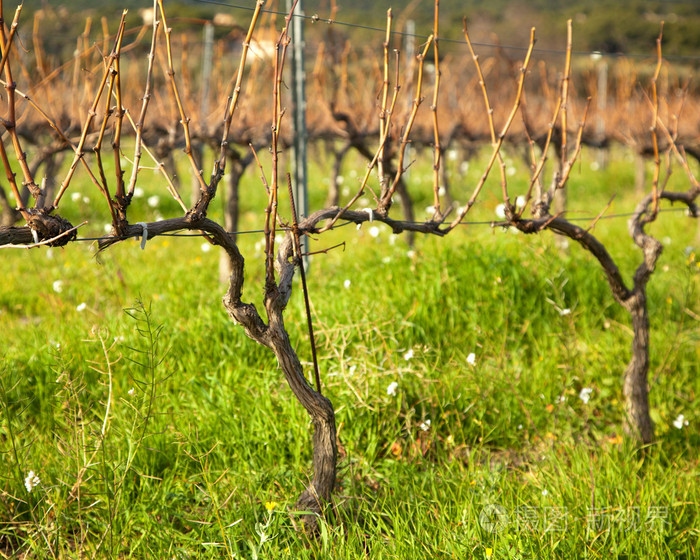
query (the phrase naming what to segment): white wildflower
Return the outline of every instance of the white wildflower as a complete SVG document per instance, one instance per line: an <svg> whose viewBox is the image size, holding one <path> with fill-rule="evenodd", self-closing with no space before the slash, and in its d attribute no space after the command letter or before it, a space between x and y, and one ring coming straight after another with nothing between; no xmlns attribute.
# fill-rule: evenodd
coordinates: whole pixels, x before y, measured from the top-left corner
<svg viewBox="0 0 700 560"><path fill-rule="evenodd" d="M583 387L585 388L582 388L579 394L579 398L584 404L588 403L593 392L593 389L588 387Z"/></svg>
<svg viewBox="0 0 700 560"><path fill-rule="evenodd" d="M420 424L420 429L423 431L428 431L430 428L431 424L431 420L429 419L426 420Z"/></svg>
<svg viewBox="0 0 700 560"><path fill-rule="evenodd" d="M34 488L41 484L41 480L40 479L33 470L30 470L25 479L24 482L27 492L31 493Z"/></svg>
<svg viewBox="0 0 700 560"><path fill-rule="evenodd" d="M105 223L103 227L104 232L107 233L111 233L112 229L112 224L108 223Z"/></svg>
<svg viewBox="0 0 700 560"><path fill-rule="evenodd" d="M682 429L684 426L688 426L689 424L688 420L686 420L683 414L679 414L675 420L673 422L674 427L678 429Z"/></svg>
<svg viewBox="0 0 700 560"><path fill-rule="evenodd" d="M571 309L567 308L563 309L560 309L559 312L560 316L565 316L570 314L571 313Z"/></svg>
<svg viewBox="0 0 700 560"><path fill-rule="evenodd" d="M84 311L87 307L87 304L84 302L80 304L76 307L76 309L79 313L80 312Z"/></svg>
<svg viewBox="0 0 700 560"><path fill-rule="evenodd" d="M77 202L81 200L82 196L82 194L78 192L75 192L71 194L71 199L73 202Z"/></svg>
<svg viewBox="0 0 700 560"><path fill-rule="evenodd" d="M155 208L159 205L160 201L160 197L157 195L152 195L147 199L147 203L149 207Z"/></svg>
<svg viewBox="0 0 700 560"><path fill-rule="evenodd" d="M469 353L466 360L469 365L474 365L475 363L476 358L475 353L471 352L473 353Z"/></svg>
<svg viewBox="0 0 700 560"><path fill-rule="evenodd" d="M522 195L521 195L516 198L516 206L519 210L520 209L524 207L526 203L526 197Z"/></svg>
<svg viewBox="0 0 700 560"><path fill-rule="evenodd" d="M133 395L135 391L135 390L136 389L132 388L127 391L127 392L129 395Z"/></svg>
<svg viewBox="0 0 700 560"><path fill-rule="evenodd" d="M374 226L369 229L369 233L371 237L378 237L380 233L380 229L378 227Z"/></svg>
<svg viewBox="0 0 700 560"><path fill-rule="evenodd" d="M502 203L496 206L495 212L498 218L503 219L505 219L506 215L505 209L506 209L505 205L506 204Z"/></svg>
<svg viewBox="0 0 700 560"><path fill-rule="evenodd" d="M409 250L408 252L407 250L406 256L411 259L415 257L416 253L414 250Z"/></svg>
<svg viewBox="0 0 700 560"><path fill-rule="evenodd" d="M201 248L202 252L208 252L211 250L212 246L209 242L204 242L206 243L202 243Z"/></svg>
<svg viewBox="0 0 700 560"><path fill-rule="evenodd" d="M403 356L404 360L408 361L413 358L414 354L414 353L413 349L409 349Z"/></svg>
<svg viewBox="0 0 700 560"><path fill-rule="evenodd" d="M85 204L89 204L90 202L90 198L86 196L82 197L82 202Z"/></svg>
<svg viewBox="0 0 700 560"><path fill-rule="evenodd" d="M349 289L351 285L351 281L350 279L346 279L343 284L344 288Z"/></svg>
<svg viewBox="0 0 700 560"><path fill-rule="evenodd" d="M57 280L52 283L53 290L57 293L58 293L62 292L63 288L63 281L61 280Z"/></svg>
<svg viewBox="0 0 700 560"><path fill-rule="evenodd" d="M542 491L542 495L545 496L549 495L548 494L548 490L547 489L543 489Z"/></svg>
<svg viewBox="0 0 700 560"><path fill-rule="evenodd" d="M133 196L135 198L139 198L143 197L145 193L144 192L143 188L139 187L137 187L134 189Z"/></svg>
<svg viewBox="0 0 700 560"><path fill-rule="evenodd" d="M426 214L433 214L435 211L435 206L431 205L429 207L428 205L425 209Z"/></svg>
<svg viewBox="0 0 700 560"><path fill-rule="evenodd" d="M391 396L395 396L397 392L398 386L398 384L395 380L388 385L386 392L387 390L387 395Z"/></svg>

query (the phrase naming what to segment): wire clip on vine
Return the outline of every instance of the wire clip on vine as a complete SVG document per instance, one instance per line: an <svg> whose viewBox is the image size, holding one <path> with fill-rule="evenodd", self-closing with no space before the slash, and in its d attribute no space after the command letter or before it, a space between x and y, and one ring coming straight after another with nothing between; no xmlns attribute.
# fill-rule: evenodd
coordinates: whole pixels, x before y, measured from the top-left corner
<svg viewBox="0 0 700 560"><path fill-rule="evenodd" d="M138 225L142 227L142 231L141 242L140 246L142 250L145 250L146 243L148 239L148 227L147 223L143 222L139 222L135 225Z"/></svg>

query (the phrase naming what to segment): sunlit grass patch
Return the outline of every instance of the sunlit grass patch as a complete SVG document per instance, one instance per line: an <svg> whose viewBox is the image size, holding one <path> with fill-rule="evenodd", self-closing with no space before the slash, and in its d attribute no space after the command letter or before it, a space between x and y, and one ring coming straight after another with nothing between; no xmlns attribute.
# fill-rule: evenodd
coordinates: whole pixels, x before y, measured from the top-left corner
<svg viewBox="0 0 700 560"><path fill-rule="evenodd" d="M324 249L346 239L346 246L312 258L309 284L324 390L336 409L340 456L338 487L319 540L311 543L293 527L301 515L292 508L309 472L311 427L306 414L293 398L272 356L231 323L221 304L217 251L202 251L202 237L150 239L142 251L137 241L123 243L95 256L90 244L3 254L0 316L3 326L0 444L7 466L0 479L0 551L7 556L60 557L113 555L149 558L287 557L486 558L653 556L664 558L694 557L698 540L697 395L700 363L697 250L697 234L680 215L667 214L653 228L667 246L648 289L652 327L651 400L658 441L644 451L624 438L621 377L630 352L631 337L626 314L615 304L597 264L576 245L562 253L550 235L529 237L473 224L444 239L419 239L413 248L382 225L374 236L369 224L337 230L312 242L312 249ZM596 233L611 244L625 276L629 279L640 257L626 236L624 219L597 222ZM247 259L246 298L260 304L263 265L259 234L240 235L240 247ZM311 361L302 300L297 289L289 304L285 322L306 367ZM244 210L242 228L258 229L260 200L253 198ZM494 219L495 198L477 209L475 219ZM591 185L590 196L607 203L604 181ZM634 198L623 192L615 201L615 211L627 210ZM144 301L135 319L123 312ZM157 193L149 186L143 200Z"/></svg>

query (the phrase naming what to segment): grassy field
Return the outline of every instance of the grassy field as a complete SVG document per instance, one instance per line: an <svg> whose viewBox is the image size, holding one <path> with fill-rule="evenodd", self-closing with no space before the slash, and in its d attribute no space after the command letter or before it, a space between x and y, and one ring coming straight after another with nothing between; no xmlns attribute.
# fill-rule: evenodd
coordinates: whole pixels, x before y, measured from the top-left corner
<svg viewBox="0 0 700 560"><path fill-rule="evenodd" d="M272 355L252 342L229 320L220 300L226 288L218 282L218 254L200 237L159 237L140 250L138 241L125 242L96 257L91 243L76 243L65 249L4 250L0 303L3 344L0 350L0 556L11 558L585 558L697 558L700 553L698 397L700 386L699 226L680 213L667 212L651 229L667 246L648 290L652 327L651 400L658 441L643 450L623 435L622 378L632 338L627 315L614 301L596 262L575 245L563 252L550 234L529 237L480 225L467 226L444 239L419 238L412 249L383 225L341 228L313 242L314 251L345 241L347 247L313 257L309 279L324 390L336 406L341 458L336 499L316 542L294 529L294 504L310 473L310 422L289 391ZM570 185L572 216L593 217L618 192L610 214L632 210L632 163L619 155L602 171L591 171L595 155L586 153ZM595 232L609 244L627 279L640 259L622 219L600 220ZM262 290L262 233L240 236L246 262L248 300L259 301ZM285 319L303 361L311 361L300 290L295 291ZM178 212L153 182L146 185L137 220ZM243 229L258 229L262 221L262 188L251 177L244 200ZM488 191L470 219L493 219L498 196ZM92 207L80 195L62 210L76 224L80 208ZM98 234L106 218L91 208L89 229ZM514 161L513 189L525 182L524 165ZM416 192L429 181L414 170L409 181ZM463 170L466 185L480 174L476 163ZM312 194L323 199L322 184Z"/></svg>

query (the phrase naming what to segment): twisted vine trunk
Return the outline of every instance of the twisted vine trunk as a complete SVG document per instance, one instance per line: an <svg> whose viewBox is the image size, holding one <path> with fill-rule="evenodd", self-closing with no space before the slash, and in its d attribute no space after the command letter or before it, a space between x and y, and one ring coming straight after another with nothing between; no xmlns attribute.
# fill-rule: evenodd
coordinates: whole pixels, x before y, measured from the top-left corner
<svg viewBox="0 0 700 560"><path fill-rule="evenodd" d="M268 323L264 322L254 305L242 302L241 293L243 282L243 259L230 235L219 229L213 237L227 252L230 258L232 271L229 289L223 300L224 306L232 319L243 326L248 337L273 351L288 384L294 395L310 416L314 427L313 444L313 478L298 500L296 506L297 510L308 512L302 519L306 530L312 534L318 531L318 515L322 513L324 505L330 501L335 484L337 456L335 414L331 401L310 385L306 378L300 361L291 343L284 324L283 313L291 294L295 265L293 258L292 238L289 233L279 247L275 264L279 279L278 284L268 283L265 289L265 307Z"/></svg>
<svg viewBox="0 0 700 560"><path fill-rule="evenodd" d="M292 292L292 282L295 271L295 262L291 233L280 243L274 265L278 275L278 281L268 283L265 288L265 310L268 323L264 321L254 304L242 301L244 278L244 259L232 235L217 223L193 213L185 217L162 220L146 224L149 238L178 230L195 230L205 232L211 241L225 250L230 266L229 288L222 302L233 322L242 326L248 337L273 351L292 392L310 416L314 427L313 442L313 477L298 499L296 508L307 513L302 519L306 530L314 534L318 529L318 515L322 513L324 505L331 500L336 478L337 452L335 414L331 401L313 388L306 379L302 365L291 343L283 321L283 313ZM343 219L359 224L371 219L367 212L347 211L334 207L318 211L302 221L299 230L306 232L317 232L316 224L342 214ZM446 233L437 222L421 223L397 221L378 215L373 218L390 226L394 232L413 231L441 236ZM124 239L143 235L143 224L125 226L121 236L104 237L98 244L101 251ZM32 239L29 227L19 228L4 228L6 238ZM4 229L0 228L0 241Z"/></svg>
<svg viewBox="0 0 700 560"><path fill-rule="evenodd" d="M648 382L650 335L649 320L645 290L641 290L627 302L627 308L630 313L634 336L632 346L632 356L624 375L623 391L625 402L626 421L625 430L643 443L650 443L654 437L654 429L649 410L649 393Z"/></svg>
<svg viewBox="0 0 700 560"><path fill-rule="evenodd" d="M287 235L280 245L274 265L279 277L278 282L266 285L264 305L268 323L264 321L254 304L241 301L244 282L244 259L232 236L221 225L206 218L181 217L147 224L148 232L154 236L185 229L206 232L210 240L224 249L230 261L231 273L227 292L223 299L223 304L233 322L243 327L245 335L274 352L287 382L294 395L310 416L314 427L313 444L313 478L296 503L297 509L309 513L303 517L304 527L313 534L318 528L318 515L322 513L324 505L330 501L335 484L337 455L335 415L331 401L313 388L306 379L302 365L291 343L283 321L283 314L292 292L292 283L295 270L291 233ZM332 216L334 211L328 210L307 218L303 225L309 227L325 217ZM135 237L142 234L142 225L128 225L124 232L124 237ZM106 237L99 242L99 249L103 250L120 241L122 237ZM368 219L367 213L354 213L363 221Z"/></svg>
<svg viewBox="0 0 700 560"><path fill-rule="evenodd" d="M631 289L626 286L618 268L605 246L588 231L560 217L553 217L548 214L538 220L514 222L517 228L526 233L531 233L542 228L548 228L577 242L594 256L602 267L615 300L630 313L633 331L632 355L625 371L623 385L626 418L625 423L625 431L642 443L651 443L654 438L654 427L650 415L648 378L650 347L650 327L647 303L646 288L663 248L660 242L644 232L645 212L653 200L651 194L639 204L629 223L630 236L642 250L644 258L634 274L634 284ZM670 199L677 196L673 193L664 193L661 197Z"/></svg>
<svg viewBox="0 0 700 560"><path fill-rule="evenodd" d="M317 514L321 514L324 504L330 502L335 483L336 475L337 452L335 414L331 401L313 389L305 378L301 364L290 343L287 333L283 330L273 329L278 332L271 333L272 347L291 390L310 416L314 427L313 444L313 478L298 500L296 506L298 510L312 513L303 516L305 529L315 532L318 527Z"/></svg>
<svg viewBox="0 0 700 560"><path fill-rule="evenodd" d="M275 303L266 302L271 322L266 327L252 305L235 302L228 293L224 300L224 306L234 321L243 325L248 336L272 350L276 357L288 384L294 395L310 416L314 427L313 444L313 478L298 500L295 509L307 512L302 518L305 529L312 534L318 530L318 515L322 513L324 504L330 502L335 484L336 474L337 453L335 415L331 401L312 388L304 375L303 368L297 355L291 344L283 322L281 313L274 312Z"/></svg>

